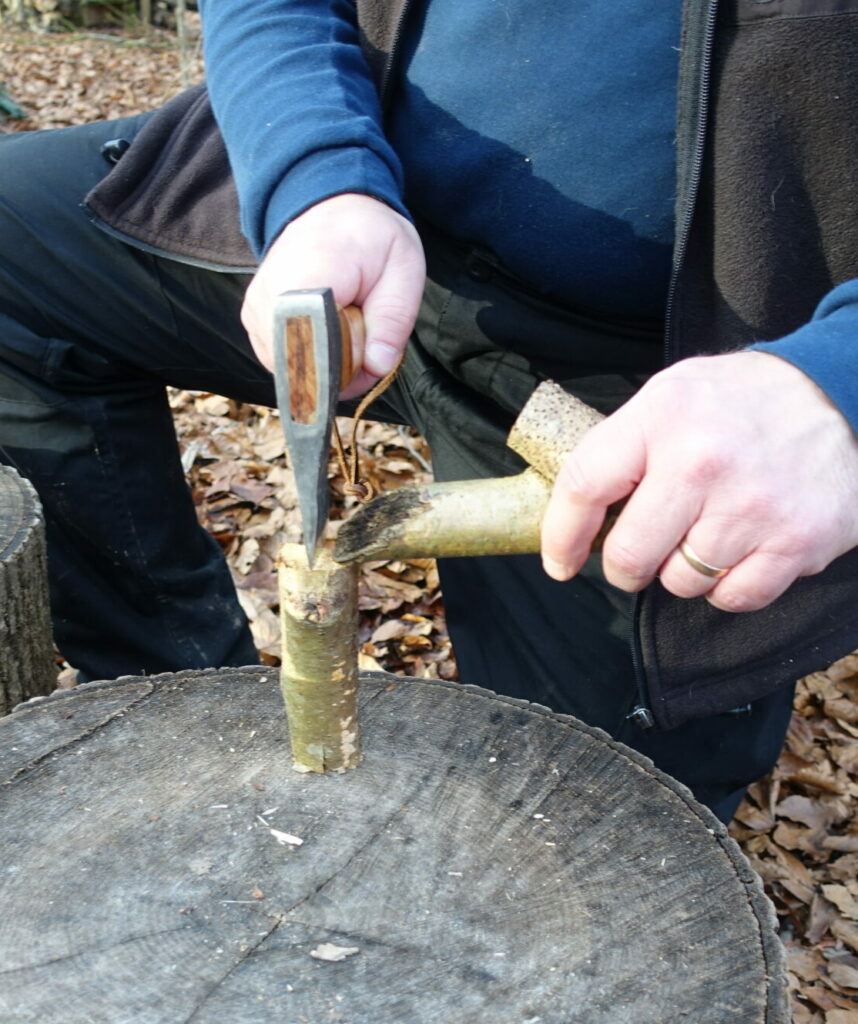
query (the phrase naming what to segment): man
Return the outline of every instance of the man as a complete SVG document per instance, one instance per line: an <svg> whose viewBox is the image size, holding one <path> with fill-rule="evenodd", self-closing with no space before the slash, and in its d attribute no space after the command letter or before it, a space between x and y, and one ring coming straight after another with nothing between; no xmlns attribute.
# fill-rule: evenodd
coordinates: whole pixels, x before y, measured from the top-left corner
<svg viewBox="0 0 858 1024"><path fill-rule="evenodd" d="M163 395L164 382L270 403L272 299L286 289L329 285L340 303L362 306L368 337L348 399L389 370L411 338L401 375L375 411L423 429L440 479L512 473L519 463L502 445L509 423L540 378L552 377L611 416L587 438L561 472L543 527L544 573L532 558L448 560L439 568L462 678L572 712L649 754L727 820L748 783L774 763L788 722L793 679L858 646L855 613L858 380L849 356L858 294L858 238L850 216L856 152L856 14L841 3L804 10L799 1L686 4L681 42L679 10L554 3L363 3L266 0L252 4L202 4L212 105L229 153L247 246L236 230L232 187L204 94L194 91L152 117L4 143L3 162L17 171L5 192L3 323L4 455L35 481L47 507L58 637L69 657L91 675L251 660L225 575L183 497ZM630 498L598 561L587 554L607 505ZM87 208L102 232L75 205L89 189Z"/></svg>

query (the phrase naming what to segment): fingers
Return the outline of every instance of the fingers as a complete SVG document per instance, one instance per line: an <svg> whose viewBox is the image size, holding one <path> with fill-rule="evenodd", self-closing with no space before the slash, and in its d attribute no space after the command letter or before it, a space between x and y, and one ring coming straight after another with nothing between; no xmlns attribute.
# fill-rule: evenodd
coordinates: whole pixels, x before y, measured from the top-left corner
<svg viewBox="0 0 858 1024"><path fill-rule="evenodd" d="M753 551L731 566L722 566L726 571L720 578L707 575L690 565L680 546L670 556L660 574L660 579L665 588L677 596L687 598L704 596L709 603L723 611L734 613L757 611L767 606L781 596L798 577L810 573L798 571L795 559L762 550Z"/></svg>
<svg viewBox="0 0 858 1024"><path fill-rule="evenodd" d="M760 523L749 517L724 513L707 496L707 489L692 482L648 479L631 498L615 528L604 542L605 576L614 585L630 592L637 592L658 576L665 588L680 597L691 598L711 593L724 574L723 570L732 568L757 549L763 538Z"/></svg>
<svg viewBox="0 0 858 1024"><path fill-rule="evenodd" d="M403 265L396 261L387 267L384 279L368 295L363 304L365 327L367 340L363 360L364 367L371 374L381 377L392 371L398 362L413 329L423 292L424 274L422 266L416 268L407 262Z"/></svg>
<svg viewBox="0 0 858 1024"><path fill-rule="evenodd" d="M591 431L567 459L557 480L543 524L543 557L547 573L557 579L567 579L581 568L610 504L624 497L626 502L603 544L603 567L607 581L628 592L639 591L658 576L665 589L682 598L704 597L717 608L733 612L759 610L778 598L798 577L822 571L834 558L858 544L858 519L852 514L858 497L858 441L844 418L804 373L775 356L753 352L688 360L660 374L619 411Z"/></svg>
<svg viewBox="0 0 858 1024"><path fill-rule="evenodd" d="M650 584L702 510L701 492L689 482L668 479L670 474L656 470L649 471L627 502L615 525L606 538L603 547L603 562L606 579L613 585L633 594ZM670 501L665 501L665 493L670 494Z"/></svg>
<svg viewBox="0 0 858 1024"><path fill-rule="evenodd" d="M602 525L607 508L633 491L644 474L646 457L643 439L626 417L616 414L591 429L564 463L557 477L542 524L541 545L544 569L549 576L560 581L569 579L579 571L589 555L593 541Z"/></svg>
<svg viewBox="0 0 858 1024"><path fill-rule="evenodd" d="M723 611L735 613L756 611L768 606L785 592L799 576L811 573L798 571L794 560L763 552L755 552L731 569L727 576L705 595L709 603Z"/></svg>

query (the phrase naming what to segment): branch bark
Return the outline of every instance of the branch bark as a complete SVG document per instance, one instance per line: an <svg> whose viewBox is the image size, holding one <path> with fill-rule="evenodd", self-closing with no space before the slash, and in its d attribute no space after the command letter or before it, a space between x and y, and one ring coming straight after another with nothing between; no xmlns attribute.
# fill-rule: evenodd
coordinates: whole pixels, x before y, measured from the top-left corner
<svg viewBox="0 0 858 1024"><path fill-rule="evenodd" d="M546 381L538 386L519 414L508 436L507 444L548 480L553 483L565 459L590 429L604 419L603 415L552 381Z"/></svg>
<svg viewBox="0 0 858 1024"><path fill-rule="evenodd" d="M308 568L303 545L287 544L280 549L278 564L283 653L281 672L281 686L287 713L294 769L300 772L344 771L358 764L360 748L356 706L358 675L357 656L358 652L357 567L336 564L327 550L318 550L313 570Z"/></svg>
<svg viewBox="0 0 858 1024"><path fill-rule="evenodd" d="M518 475L497 479L461 481L416 487L404 487L380 496L355 513L341 528L337 538L334 557L344 563L384 559L531 553L538 550L541 517L550 494L550 483L532 468Z"/></svg>

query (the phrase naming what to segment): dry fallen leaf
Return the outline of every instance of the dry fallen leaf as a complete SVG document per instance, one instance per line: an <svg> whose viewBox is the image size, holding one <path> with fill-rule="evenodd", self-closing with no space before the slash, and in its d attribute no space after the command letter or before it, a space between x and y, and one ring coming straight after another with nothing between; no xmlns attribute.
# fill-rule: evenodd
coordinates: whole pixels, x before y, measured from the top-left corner
<svg viewBox="0 0 858 1024"><path fill-rule="evenodd" d="M388 640L401 638L408 634L410 629L409 624L404 622L400 619L389 619L384 622L372 633L371 640L374 643L381 643Z"/></svg>
<svg viewBox="0 0 858 1024"><path fill-rule="evenodd" d="M845 884L829 884L821 886L822 894L841 911L843 915L852 920L858 920L858 900L853 892Z"/></svg>
<svg viewBox="0 0 858 1024"><path fill-rule="evenodd" d="M843 988L852 989L858 991L858 968L845 964L833 962L829 965L829 975L836 984Z"/></svg>
<svg viewBox="0 0 858 1024"><path fill-rule="evenodd" d="M858 926L842 919L836 919L831 922L830 929L832 935L851 948L854 952L858 953Z"/></svg>
<svg viewBox="0 0 858 1024"><path fill-rule="evenodd" d="M823 831L836 817L835 813L825 804L806 796L792 795L783 800L776 808L776 813L791 820L805 824L814 831Z"/></svg>
<svg viewBox="0 0 858 1024"><path fill-rule="evenodd" d="M787 962L789 971L805 982L814 982L818 980L824 963L822 956L818 952L797 947L792 947L787 950Z"/></svg>

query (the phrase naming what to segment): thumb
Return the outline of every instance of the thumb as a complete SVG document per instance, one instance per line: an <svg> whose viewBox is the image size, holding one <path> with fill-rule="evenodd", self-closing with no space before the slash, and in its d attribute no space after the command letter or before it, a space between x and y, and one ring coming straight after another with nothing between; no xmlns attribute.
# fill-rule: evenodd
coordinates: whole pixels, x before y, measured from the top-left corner
<svg viewBox="0 0 858 1024"><path fill-rule="evenodd" d="M602 526L607 508L632 492L644 474L646 462L646 450L641 435L632 425L624 410L620 410L592 428L565 460L556 479L543 520L541 547L545 571L553 578L561 581L571 578L580 570L590 553L592 544Z"/></svg>
<svg viewBox="0 0 858 1024"><path fill-rule="evenodd" d="M425 275L422 247L405 245L395 239L380 276L364 298L362 304L366 337L362 366L370 375L381 377L392 371L397 364L413 330L422 297Z"/></svg>

